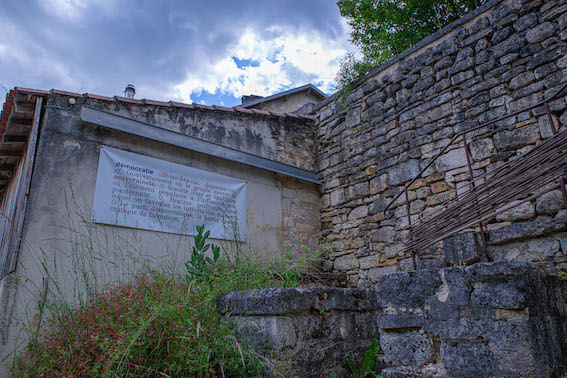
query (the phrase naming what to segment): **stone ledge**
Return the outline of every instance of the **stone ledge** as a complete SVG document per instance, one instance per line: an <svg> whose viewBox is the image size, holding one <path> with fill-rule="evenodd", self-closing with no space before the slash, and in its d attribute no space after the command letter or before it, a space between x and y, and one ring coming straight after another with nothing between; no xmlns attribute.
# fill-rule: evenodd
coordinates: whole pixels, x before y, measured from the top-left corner
<svg viewBox="0 0 567 378"><path fill-rule="evenodd" d="M321 311L338 310L363 312L377 310L381 308L376 300L374 291L362 289L352 289L325 287L312 287L308 288L276 288L256 290L237 291L221 294L217 300L217 307L219 311L227 311L232 315L280 315L314 310Z"/></svg>
<svg viewBox="0 0 567 378"><path fill-rule="evenodd" d="M493 230L488 233L488 243L491 245L498 245L526 239L539 237L562 231L567 231L567 218L557 218L559 219L543 220L538 220L519 223Z"/></svg>
<svg viewBox="0 0 567 378"><path fill-rule="evenodd" d="M494 262L478 263L468 267L465 270L471 281L474 282L496 280L504 280L519 279L525 277L527 272L536 272L537 268L534 264L514 261L500 261Z"/></svg>

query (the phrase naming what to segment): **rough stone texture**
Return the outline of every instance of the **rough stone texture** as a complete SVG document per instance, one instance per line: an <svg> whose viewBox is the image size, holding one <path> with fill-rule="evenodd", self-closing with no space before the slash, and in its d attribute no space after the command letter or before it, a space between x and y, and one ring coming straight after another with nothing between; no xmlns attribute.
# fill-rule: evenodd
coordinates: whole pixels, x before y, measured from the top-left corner
<svg viewBox="0 0 567 378"><path fill-rule="evenodd" d="M489 232L488 235L489 244L496 245L508 243L521 240L543 236L564 231L567 231L567 218L557 218L559 219L545 220L540 220L525 222L503 227Z"/></svg>
<svg viewBox="0 0 567 378"><path fill-rule="evenodd" d="M378 266L361 265L348 272L350 285L368 286L384 272L410 268L410 255L400 256L399 252L409 234L404 195L391 206L392 218L385 218L384 209L402 189L457 133L520 110L548 98L567 81L567 5L564 1L496 0L484 5L482 9L431 37L378 68L353 86L346 97L335 96L317 105L313 113L316 119L317 157L318 177L322 184L322 196L331 200L321 206L322 237L356 258L377 255ZM521 113L467 135L471 153L472 175L477 177L530 150L552 135L545 111L541 108ZM422 218L442 209L445 202L469 188L469 175L461 139L450 148L411 185L409 192L411 223L416 224ZM555 216L560 208L555 195L550 194L512 209L489 220L488 229L493 230L513 222L532 220L539 216ZM549 105L556 128L560 131L567 127L567 103L560 96ZM534 252L520 248L515 251L499 251L489 257L527 259ZM443 258L443 243L426 250L423 262ZM548 249L555 249L553 240ZM560 264L557 255L552 260Z"/></svg>
<svg viewBox="0 0 567 378"><path fill-rule="evenodd" d="M380 336L381 347L384 352L383 360L387 365L410 366L421 367L433 361L435 353L433 343L430 337L424 331L411 331L402 333L385 331Z"/></svg>
<svg viewBox="0 0 567 378"><path fill-rule="evenodd" d="M567 282L555 276L542 275L539 267L533 264L514 262L496 262L449 268L438 271L420 271L385 274L370 290L326 288L272 289L226 293L219 297L218 306L221 311L227 311L237 326L239 338L255 345L258 352L267 357L283 376L324 377L334 371L340 376L347 376L342 364L346 356L352 356L358 365L373 338L379 338L381 349L376 366L380 368L384 377L560 377L567 368L567 307ZM275 371L268 371L267 376L275 376Z"/></svg>
<svg viewBox="0 0 567 378"><path fill-rule="evenodd" d="M443 247L446 263L450 265L453 264L462 265L477 262L482 258L482 248L477 234L469 232L467 233L459 234L448 238L443 241Z"/></svg>
<svg viewBox="0 0 567 378"><path fill-rule="evenodd" d="M231 320L235 323L239 339L255 346L256 351L268 358L283 376L319 377L330 376L331 371L341 376L346 376L344 365L344 358L350 355L359 365L365 349L369 348L372 339L379 336L376 320L379 308L375 300L375 294L372 290L325 288L302 288L298 289L271 289L225 293L217 299L219 311L228 311ZM280 376L273 369L269 369L264 376Z"/></svg>
<svg viewBox="0 0 567 378"><path fill-rule="evenodd" d="M536 210L538 214L550 215L554 215L560 210L565 208L565 206L562 195L560 190L555 190L542 195L536 199Z"/></svg>
<svg viewBox="0 0 567 378"><path fill-rule="evenodd" d="M531 202L525 202L517 206L498 215L497 215L496 219L503 222L508 221L513 222L530 219L534 217L536 213L536 210L534 206Z"/></svg>

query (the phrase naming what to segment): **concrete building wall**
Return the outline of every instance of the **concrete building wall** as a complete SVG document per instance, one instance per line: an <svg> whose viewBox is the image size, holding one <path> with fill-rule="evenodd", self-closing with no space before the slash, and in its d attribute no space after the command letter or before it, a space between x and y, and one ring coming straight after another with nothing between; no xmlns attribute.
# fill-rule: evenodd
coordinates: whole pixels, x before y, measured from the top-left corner
<svg viewBox="0 0 567 378"><path fill-rule="evenodd" d="M22 330L39 322L38 303L45 292L49 301L65 298L77 300L91 289L122 278L147 265L183 272L190 253L192 237L123 227L95 224L91 220L100 148L108 146L240 179L247 181L247 236L245 244L212 239L231 255L242 249L254 251L263 259L279 254L284 250L301 251L317 247L319 231L318 202L319 198L317 185L258 168L83 122L80 117L81 107L87 105L184 134L200 138L242 151L309 170L314 166L314 142L312 122L306 118L263 116L208 109L191 109L74 97L79 102L67 110L70 96L51 94L48 98L41 125L17 271L6 278L5 284L11 287L0 294L10 298L10 313L0 314L4 318L2 333L1 357L5 356L26 339Z"/></svg>
<svg viewBox="0 0 567 378"><path fill-rule="evenodd" d="M567 1L496 0L490 2L383 65L351 87L346 97L334 96L317 107L317 169L322 188L322 229L326 240L335 242L336 251L329 256L328 268L348 273L352 284L369 285L385 273L412 268L411 258L401 251L409 233L404 197L396 202L393 219L385 219L383 210L394 197L457 133L520 110L548 98L567 82ZM473 174L477 177L530 150L553 135L545 110L540 107L516 115L498 124L498 130L481 130L467 138L471 149ZM464 146L462 142L455 144L409 188L412 225L441 208L470 185ZM542 221L565 216L560 191L554 191L497 216L489 222L488 229L492 230L528 220ZM512 256L504 253L497 247L491 248L491 258L500 258L529 260L542 254L545 261L556 264L567 262L567 250L560 246L565 234L556 234L551 242L525 243ZM567 129L565 92L550 104L553 121L560 132ZM440 267L443 263L443 244L439 243L418 257L418 266Z"/></svg>
<svg viewBox="0 0 567 378"><path fill-rule="evenodd" d="M293 112L297 110L307 103L312 103L316 104L320 102L320 97L314 95L306 91L282 97L265 103L261 103L253 107L264 111L283 112Z"/></svg>

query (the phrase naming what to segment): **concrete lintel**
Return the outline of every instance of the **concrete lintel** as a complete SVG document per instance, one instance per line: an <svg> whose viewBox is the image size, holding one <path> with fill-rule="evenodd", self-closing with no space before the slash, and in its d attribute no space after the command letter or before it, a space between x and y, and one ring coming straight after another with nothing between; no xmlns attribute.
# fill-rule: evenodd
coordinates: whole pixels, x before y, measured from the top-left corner
<svg viewBox="0 0 567 378"><path fill-rule="evenodd" d="M87 106L83 106L81 112L81 118L84 122L143 137L149 139L184 148L190 150L263 169L299 179L307 182L318 183L315 172L309 171L231 148L176 132L164 129L160 127L138 121L112 113L100 110Z"/></svg>

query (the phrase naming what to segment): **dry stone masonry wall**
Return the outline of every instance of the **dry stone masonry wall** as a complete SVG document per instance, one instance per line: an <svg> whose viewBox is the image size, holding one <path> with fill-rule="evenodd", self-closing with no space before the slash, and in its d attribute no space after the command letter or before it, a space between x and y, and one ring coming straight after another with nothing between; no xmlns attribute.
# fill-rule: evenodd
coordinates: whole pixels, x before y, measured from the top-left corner
<svg viewBox="0 0 567 378"><path fill-rule="evenodd" d="M383 275L371 289L344 289L327 287L270 289L224 293L218 299L218 308L227 313L234 324L239 338L255 346L257 351L271 362L267 376L279 376L274 369L284 376L327 377L333 372L340 376L348 376L343 359L350 355L358 367L373 338L379 339L381 350L375 368L385 377L544 377L563 376L567 366L567 309L564 298L567 293L567 282L555 276L544 276L534 264L515 262L495 262L433 270L421 270Z"/></svg>
<svg viewBox="0 0 567 378"><path fill-rule="evenodd" d="M321 214L323 237L337 246L336 252L329 255L327 268L348 273L350 284L369 285L385 273L409 269L411 265L409 257L399 253L409 232L404 199L397 200L393 219L385 219L383 210L392 199L449 141L456 133L515 112L548 98L567 81L567 0L494 0L389 62L379 67L352 88L346 95L334 97L316 107L318 151L316 168L322 185ZM495 128L483 129L469 137L473 172L476 177L533 148L552 134L545 110L537 108L500 121ZM410 187L409 194L412 224L443 207L444 203L468 188L468 173L463 142L452 146ZM559 191L553 191L531 202L527 202L496 217L487 227L491 230L529 220L543 221L566 216ZM491 250L492 258L526 259L543 251L547 260L556 263L567 262L565 234L550 237L551 248L543 241L532 251L527 243L510 254ZM566 130L567 116L564 93L549 105L558 131ZM442 260L442 242L419 257L419 267L438 267L445 264Z"/></svg>

